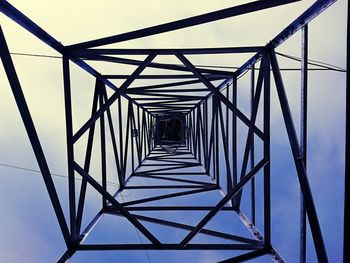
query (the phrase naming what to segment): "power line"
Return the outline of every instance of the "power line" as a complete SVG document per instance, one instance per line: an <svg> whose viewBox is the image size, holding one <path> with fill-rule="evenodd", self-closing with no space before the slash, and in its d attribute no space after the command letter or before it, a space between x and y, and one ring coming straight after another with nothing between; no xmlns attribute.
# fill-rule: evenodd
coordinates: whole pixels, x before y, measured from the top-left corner
<svg viewBox="0 0 350 263"><path fill-rule="evenodd" d="M0 163L0 166L21 170L37 173L41 173L41 171L24 167L22 167L14 165L4 163ZM51 173L52 176L68 179L68 176L67 176L60 174L55 173ZM139 232L138 231L134 225L134 228L136 232L141 243L144 244ZM152 262L148 253L147 250L144 250L146 256L149 263L153 263ZM107 181L107 185L108 184L115 186L119 186L118 184L111 182ZM123 202L125 202L124 198L124 195L120 194L121 198L122 198ZM75 180L83 181L82 180L81 178L75 178ZM126 197L130 195L132 193L129 193L129 194L125 196ZM100 181L99 183L101 183Z"/></svg>
<svg viewBox="0 0 350 263"><path fill-rule="evenodd" d="M41 173L41 171L24 167L22 167L14 165L4 163L0 163L0 166L21 170L37 173ZM67 176L60 174L55 173L51 173L52 176L68 179L68 176ZM134 225L134 228L136 232L141 243L144 244L144 243L138 231ZM147 250L144 250L146 256L149 263L153 263L152 262L148 253ZM131 193L127 194L129 195L124 195L120 194L121 198L122 198L123 202L125 202L124 197L126 197L130 195ZM119 186L118 184L108 181L106 183L114 186ZM75 180L83 181L82 180L81 178L75 178ZM102 182L97 181L100 183Z"/></svg>
<svg viewBox="0 0 350 263"><path fill-rule="evenodd" d="M12 52L9 54L14 55L22 56L35 57L50 58L61 59L62 57L63 56L59 56L47 55L39 54L23 53Z"/></svg>
<svg viewBox="0 0 350 263"><path fill-rule="evenodd" d="M346 70L338 66L327 63L320 61L309 59L308 60L308 64L311 65L321 67L319 68L309 68L308 70L318 71L319 70L327 70L341 72L346 72ZM9 54L21 56L35 57L48 58L60 59L63 57L61 56L57 56L40 54L26 53L13 52ZM207 65L199 65L197 64L193 66L207 68L229 69L238 69L241 67L235 66L229 66ZM301 58L299 57L286 54L278 52L275 53L286 58L300 62ZM279 70L286 71L297 71L302 69L300 68L282 68ZM173 65L178 65L182 66L182 64L175 64ZM259 67L255 69L259 70Z"/></svg>
<svg viewBox="0 0 350 263"><path fill-rule="evenodd" d="M136 233L137 233L139 240L143 245L144 243L139 232L135 226L134 227ZM148 253L147 250L144 250L144 252L146 256L149 263L153 263L152 262ZM124 196L123 196L121 191L120 195L123 201L124 203L125 201ZM131 193L128 195L127 195L128 197Z"/></svg>
<svg viewBox="0 0 350 263"><path fill-rule="evenodd" d="M346 72L346 70L342 68L335 65L334 65L327 63L315 60L309 59L308 60L308 64L310 65L317 66L323 68L327 70L331 70L341 72ZM275 53L283 57L300 62L301 62L302 59L299 57L294 56L282 53L276 52Z"/></svg>
<svg viewBox="0 0 350 263"><path fill-rule="evenodd" d="M21 170L37 173L40 173L41 175L41 172L42 171L29 168L17 166L9 164L4 163L0 163L0 166ZM55 173L51 173L52 176L68 179L68 176L67 176L60 174ZM107 185L108 184L112 186L119 186L119 185L113 182L109 181L107 181ZM75 178L75 180L82 181L82 179L80 178ZM101 183L100 181L97 182Z"/></svg>

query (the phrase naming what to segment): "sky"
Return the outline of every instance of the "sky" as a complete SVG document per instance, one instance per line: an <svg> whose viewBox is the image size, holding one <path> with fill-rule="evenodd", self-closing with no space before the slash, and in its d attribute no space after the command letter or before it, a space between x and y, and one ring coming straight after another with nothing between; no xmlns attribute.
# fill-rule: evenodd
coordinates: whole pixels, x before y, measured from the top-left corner
<svg viewBox="0 0 350 263"><path fill-rule="evenodd" d="M342 262L342 246L345 116L345 73L326 71L310 71L309 75L308 174L330 262ZM105 0L94 3L80 1L9 1L63 44L67 45L137 29L228 7L250 1L203 1L199 3L184 1L146 1L130 2ZM0 165L0 212L2 216L0 227L0 251L3 262L54 262L66 250L42 179L39 173L14 169ZM306 0L302 2L182 30L112 45L114 47L135 48L227 47L232 46L264 45L314 2ZM13 55L15 66L52 173L67 175L65 140L63 84L60 59L17 56ZM271 171L272 193L272 243L288 262L294 262L298 255L299 203L299 188L295 169L274 85L271 87ZM0 65L0 164L12 165L37 170L38 167L3 70ZM346 0L340 0L309 24L309 58L345 68L346 42ZM70 262L111 262L117 258L118 262L148 262L149 256L151 262L181 262L185 261L213 262L235 254L217 251L199 252L148 252L148 257L144 251L130 252L78 252ZM94 84L94 78L71 63L74 127L75 132L89 116ZM0 14L0 23L11 52L56 55L60 55L6 17ZM133 242L139 240L135 230L120 219L106 215L92 238L117 238L110 233L114 230ZM296 128L299 135L300 76L298 72L283 71L283 77ZM190 57L191 62L198 63L238 66L250 58L251 54L222 56ZM244 113L249 114L249 73L238 81L238 106ZM278 52L300 56L300 31L277 49ZM55 176L54 180L64 211L68 215L67 179ZM100 205L98 195L89 188L85 223L94 216ZM121 74L129 73L132 68L98 63L90 63L99 71ZM308 262L315 262L315 253L310 232L308 229ZM257 200L258 228L262 230L262 199ZM299 67L298 63L279 57L280 67ZM238 144L240 150L245 140L246 129L242 126ZM243 197L243 210L250 215L246 190ZM81 161L84 139L76 148L77 159ZM223 215L218 217L218 227L226 227L227 218ZM97 173L99 167L97 158L92 164L92 173ZM270 262L269 257L262 257L259 262ZM262 184L261 177L257 177L257 186ZM116 183L117 179L111 176L109 181ZM236 231L240 224L233 222ZM215 201L218 196L212 196L210 201Z"/></svg>

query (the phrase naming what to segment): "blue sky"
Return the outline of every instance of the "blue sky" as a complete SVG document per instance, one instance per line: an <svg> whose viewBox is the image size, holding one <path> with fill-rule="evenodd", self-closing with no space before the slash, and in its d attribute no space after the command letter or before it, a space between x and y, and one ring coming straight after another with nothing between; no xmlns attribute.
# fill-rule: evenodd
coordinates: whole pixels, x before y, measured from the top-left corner
<svg viewBox="0 0 350 263"><path fill-rule="evenodd" d="M344 160L345 80L344 72L309 72L309 105L308 166L309 178L330 262L341 262ZM230 1L221 3L205 1L199 5L189 4L185 1L144 1L136 11L131 4L112 1L82 5L82 1L49 3L40 1L34 2L10 1L17 7L65 45L113 34L223 8L238 3ZM3 262L55 262L65 249L63 239L61 235L40 174L0 166L0 212L2 216L0 227L0 251ZM59 59L36 58L13 56L16 68L52 172L65 175L66 168L64 114L61 63ZM305 1L288 6L225 20L207 25L120 44L121 47L182 47L264 45L314 1ZM288 262L294 262L298 254L299 198L299 186L275 90L272 84L271 121L272 231L272 243ZM8 164L37 169L37 165L19 115L2 67L0 67L0 153L0 163ZM310 48L309 58L345 67L345 44L346 0L339 0L309 25ZM74 122L75 131L88 117L91 103L94 79L77 67L71 66ZM0 22L11 51L56 55L56 53L4 16L0 14ZM162 252L152 251L147 253L152 262L181 262L185 261L210 262L232 256L233 252L210 251L206 252ZM144 251L132 252L78 252L71 262L110 262L118 258L118 262L149 262ZM138 237L132 226L111 216L106 216L90 238L110 237L112 229L129 240L137 242ZM297 131L299 127L300 73L282 72ZM248 115L247 103L249 96L249 73L239 80L239 108ZM279 48L279 52L300 56L300 31ZM90 188L85 223L94 216L101 203L96 194ZM66 178L53 177L65 212L68 207ZM220 57L209 63L218 64L239 65L250 56L240 56L230 60ZM315 262L315 254L310 233L308 229L308 262ZM228 218L224 215L217 217L217 226L226 230ZM280 67L295 67L299 64L279 57ZM257 200L258 228L262 229L260 217L262 210L262 200ZM243 210L250 216L250 211L245 190L243 200ZM77 144L77 159L81 158L84 146L84 142ZM239 145L244 144L246 130L242 128ZM92 164L92 174L96 174L99 168L98 161ZM193 62L207 64L208 60L193 57ZM209 202L214 202L218 196L211 195ZM264 257L258 262L270 262L269 258ZM262 184L261 175L257 180L257 187ZM119 68L117 73L130 70ZM110 177L110 181L116 182L116 178ZM109 163L109 169L113 171L113 166ZM160 234L167 233L160 228ZM110 72L115 68L107 67Z"/></svg>

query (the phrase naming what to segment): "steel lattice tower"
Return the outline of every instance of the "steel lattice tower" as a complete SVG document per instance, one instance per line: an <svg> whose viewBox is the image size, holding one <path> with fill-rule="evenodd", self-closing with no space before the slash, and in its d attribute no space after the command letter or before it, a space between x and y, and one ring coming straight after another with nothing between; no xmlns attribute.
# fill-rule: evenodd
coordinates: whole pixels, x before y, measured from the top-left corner
<svg viewBox="0 0 350 263"><path fill-rule="evenodd" d="M51 175L4 36L0 28L0 55L15 99L38 163L67 248L59 262L66 262L76 251L87 250L237 250L243 253L223 262L240 262L269 254L275 262L284 262L282 256L275 250L271 241L270 162L270 90L275 85L300 186L302 198L300 216L300 262L305 262L306 234L307 217L319 263L328 261L325 246L306 171L307 121L308 23L336 1L334 0L318 0L265 46L217 48L165 49L120 49L99 47L198 25L295 2L297 0L261 0L181 20L69 46L63 45L8 2L0 0L0 11L54 49L62 54L66 121L69 195L69 223L65 218ZM302 31L301 88L302 97L301 110L301 135L298 139L275 49L300 29ZM149 240L147 244L93 244L84 242L105 213L125 218ZM74 63L96 78L90 118L74 134L73 129L70 70L70 63ZM234 72L195 66L188 57L192 55L229 54L234 53L255 53L250 59ZM233 213L252 234L250 238L214 230L206 226L220 212ZM163 116L170 118L182 118L181 143L165 145L156 139L160 121ZM251 91L250 116L246 116L237 106L237 78L246 71L251 71ZM82 229L82 220L87 186L91 186L100 194L102 201L101 209L86 227ZM96 61L132 65L137 68L129 75L102 75L84 61ZM163 242L146 226L146 222L171 228L185 230L187 234L177 243ZM176 211L182 213L197 211L206 212L202 218L190 224L158 218L158 211ZM101 184L89 173L97 122L100 129L99 142L101 149ZM119 184L119 190L112 194L107 191L106 153L112 146ZM213 192L222 194L215 204L202 202L198 204L179 204L174 201L179 197L193 198L198 194L204 196ZM242 165L239 170L237 155L237 122L243 123L248 130L245 140ZM138 198L128 201L117 199L123 191L130 190L136 196L146 190L173 190L173 192L149 197ZM249 184L252 190L251 197L252 217L248 218L241 209L242 192ZM75 144L86 134L87 140L84 163L79 164L74 153ZM173 83L141 86L131 86L136 79L181 79ZM259 230L255 224L256 216L255 212L256 198L263 198L263 231ZM344 223L344 262L349 262L349 226ZM171 56L180 61L182 65L153 62L156 58L164 55ZM256 197L254 181L255 176L263 176L263 196ZM173 74L146 75L142 73L147 67L177 72ZM216 238L223 242L213 243L195 243L198 234ZM201 82L202 88L179 89L178 87ZM257 139L263 145L261 154L256 153L254 143ZM79 174L83 180L79 190L75 185L75 174ZM145 60L125 59L126 55L144 55ZM262 129L256 124L259 108L263 116ZM345 198L345 223L349 218L348 202ZM110 79L125 79L118 88ZM117 104L118 115L113 114L109 108ZM349 163L348 138L345 163ZM212 81L222 80L220 86L214 86ZM152 201L162 201L162 205L153 205ZM122 107L122 100L127 101L127 107ZM111 145L105 144L109 135ZM350 189L347 180L346 195ZM150 212L147 216L137 213ZM128 117L122 121L124 113ZM346 177L349 181L347 166ZM108 90L114 92L109 96Z"/></svg>

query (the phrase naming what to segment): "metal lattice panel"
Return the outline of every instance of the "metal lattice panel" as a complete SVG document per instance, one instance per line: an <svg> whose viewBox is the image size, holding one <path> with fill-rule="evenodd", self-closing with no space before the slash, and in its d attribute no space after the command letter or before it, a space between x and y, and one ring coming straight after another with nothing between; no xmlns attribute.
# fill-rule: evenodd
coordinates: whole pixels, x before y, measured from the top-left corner
<svg viewBox="0 0 350 263"><path fill-rule="evenodd" d="M317 1L284 30L265 46L213 48L167 49L132 49L100 48L102 46L176 30L291 3L296 0L283 0L275 1L261 0L165 24L68 46L64 46L6 1L0 1L0 10L34 35L63 55L63 69L66 123L69 188L69 223L66 220L43 152L2 31L0 35L0 52L4 67L35 154L67 247L60 261L65 262L78 250L228 250L241 252L223 262L240 262L269 254L275 262L284 262L282 256L275 250L271 241L270 114L270 95L272 87L276 89L302 194L300 237L300 261L305 263L306 231L306 215L310 226L318 262L328 262L326 251L317 214L306 171L306 140L308 28L308 23L334 2L330 0ZM301 139L297 135L275 50L281 43L302 28L302 100ZM70 66L72 61L96 78L90 117L77 131L73 132ZM147 243L89 243L88 238L102 217L106 214L125 218L146 239ZM252 57L235 71L195 66L190 56L226 55L252 53ZM251 77L249 115L237 107L237 79L246 71L251 71ZM97 191L102 199L101 209L87 226L82 226L87 186ZM247 235L213 229L207 225L224 212L238 218ZM263 178L263 229L259 230L256 225L256 204L255 179L258 175ZM133 66L131 74L101 74L91 66L93 62ZM99 176L102 181L101 185L90 172L93 148L97 127L99 131L101 170ZM119 185L118 191L111 194L107 186L107 155L109 147L112 153ZM253 214L250 220L241 208L243 193L249 184L251 190L250 203ZM75 144L87 134L84 163L78 163L74 150ZM243 153L237 151L238 125L244 125L245 131ZM202 214L186 224L180 219L197 212ZM177 64L156 61L165 55L177 60ZM79 174L83 180L79 190L74 183L75 174ZM159 234L154 226L164 226L170 235ZM172 229L181 230L184 235L176 239L171 234ZM166 214L177 213L173 220L162 218L158 212ZM135 84L139 80L150 80L152 84L142 86ZM159 70L157 75L145 73L148 69ZM255 150L256 143L263 145L260 152ZM238 154L242 154L242 165L238 164ZM130 198L123 198L124 192L131 192ZM144 56L144 60L131 58L133 56ZM214 238L215 242L207 242L206 238ZM256 124L259 117L263 125ZM117 114L110 109L115 106ZM121 85L116 85L116 80L120 80ZM346 237L343 243L348 246Z"/></svg>

